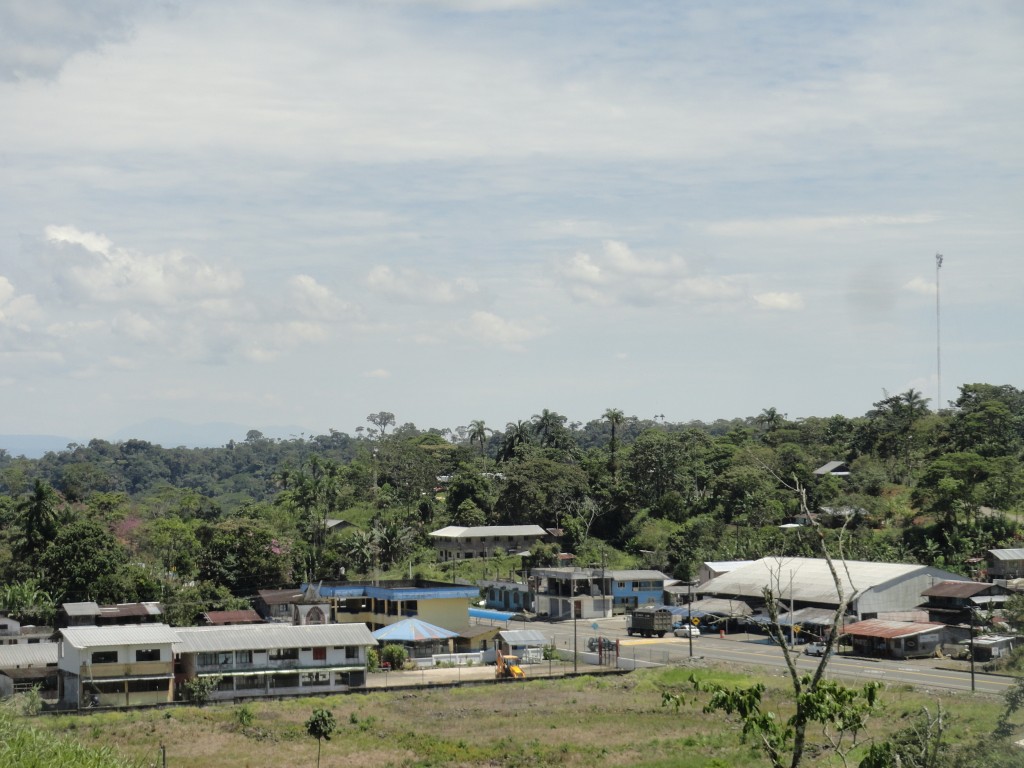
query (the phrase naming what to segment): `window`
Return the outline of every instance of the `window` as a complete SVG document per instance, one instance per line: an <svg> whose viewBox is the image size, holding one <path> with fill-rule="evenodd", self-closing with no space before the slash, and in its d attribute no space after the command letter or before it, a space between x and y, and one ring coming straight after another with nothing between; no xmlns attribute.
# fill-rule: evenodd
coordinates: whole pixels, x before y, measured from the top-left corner
<svg viewBox="0 0 1024 768"><path fill-rule="evenodd" d="M132 680L128 681L128 692L133 693L156 692L167 693L169 689L170 679L153 679L151 680Z"/></svg>
<svg viewBox="0 0 1024 768"><path fill-rule="evenodd" d="M111 651L96 651L92 653L91 660L92 664L99 664L116 663L118 660L118 653L115 649Z"/></svg>
<svg viewBox="0 0 1024 768"><path fill-rule="evenodd" d="M234 654L234 660L236 665L247 664L252 664L252 651L249 651L236 651Z"/></svg>
<svg viewBox="0 0 1024 768"><path fill-rule="evenodd" d="M161 657L160 648L154 648L152 649L137 649L135 652L135 662L145 662L160 661Z"/></svg>
<svg viewBox="0 0 1024 768"><path fill-rule="evenodd" d="M297 660L299 656L299 652L297 648L286 648L282 649L273 649L270 651L269 658L272 661L293 660Z"/></svg>
<svg viewBox="0 0 1024 768"><path fill-rule="evenodd" d="M326 661L326 647L317 647L313 648L312 655L314 661Z"/></svg>
<svg viewBox="0 0 1024 768"><path fill-rule="evenodd" d="M302 674L301 679L301 686L325 686L330 684L330 672L307 672Z"/></svg>
<svg viewBox="0 0 1024 768"><path fill-rule="evenodd" d="M264 686L264 677L259 675L244 675L236 678L236 690L246 689L244 690L262 689Z"/></svg>
<svg viewBox="0 0 1024 768"><path fill-rule="evenodd" d="M355 646L347 646L345 649L345 660L358 660L360 656L359 651L360 651L359 647Z"/></svg>

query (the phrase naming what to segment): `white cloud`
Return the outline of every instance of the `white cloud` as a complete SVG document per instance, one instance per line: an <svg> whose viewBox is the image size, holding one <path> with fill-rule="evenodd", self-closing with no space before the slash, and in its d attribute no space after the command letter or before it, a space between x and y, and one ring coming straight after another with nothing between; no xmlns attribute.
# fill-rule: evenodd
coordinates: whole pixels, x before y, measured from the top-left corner
<svg viewBox="0 0 1024 768"><path fill-rule="evenodd" d="M918 276L913 278L903 285L904 289L913 293L929 296L934 296L936 292L936 285L934 281L927 280Z"/></svg>
<svg viewBox="0 0 1024 768"><path fill-rule="evenodd" d="M23 331L30 330L31 322L41 317L41 312L35 297L30 294L18 294L10 280L4 276L0 274L0 326L8 326Z"/></svg>
<svg viewBox="0 0 1024 768"><path fill-rule="evenodd" d="M464 299L477 293L479 289L475 281L464 277L449 281L409 268L394 269L386 265L378 265L370 270L366 278L366 283L371 290L381 295L413 303L436 304L450 304Z"/></svg>
<svg viewBox="0 0 1024 768"><path fill-rule="evenodd" d="M310 317L325 319L335 319L352 311L352 306L335 296L331 290L308 275L294 275L289 281L294 306L302 313Z"/></svg>
<svg viewBox="0 0 1024 768"><path fill-rule="evenodd" d="M376 379L386 379L391 377L391 373L387 369L378 368L364 372L363 376L367 378Z"/></svg>
<svg viewBox="0 0 1024 768"><path fill-rule="evenodd" d="M804 309L804 302L802 297L799 293L787 292L764 292L766 293L755 294L753 297L758 306L763 309L788 311Z"/></svg>
<svg viewBox="0 0 1024 768"><path fill-rule="evenodd" d="M510 349L517 350L522 349L525 342L542 335L540 331L534 330L502 318L492 312L478 311L471 314L467 334L485 344L493 344Z"/></svg>
<svg viewBox="0 0 1024 768"><path fill-rule="evenodd" d="M73 300L109 304L142 302L170 306L184 299L237 293L244 284L238 271L222 269L180 252L150 255L115 246L105 235L80 230L71 226L48 226L45 231L47 241L56 245L63 252L62 246L73 246L67 250L58 275Z"/></svg>
<svg viewBox="0 0 1024 768"><path fill-rule="evenodd" d="M619 241L606 241L600 253L596 255L580 252L556 265L556 271L562 279L562 285L576 300L600 306L622 303L638 306L650 306L682 302L715 302L737 298L742 294L735 278L705 274L694 274L683 258L675 255L660 258L638 255L627 245Z"/></svg>

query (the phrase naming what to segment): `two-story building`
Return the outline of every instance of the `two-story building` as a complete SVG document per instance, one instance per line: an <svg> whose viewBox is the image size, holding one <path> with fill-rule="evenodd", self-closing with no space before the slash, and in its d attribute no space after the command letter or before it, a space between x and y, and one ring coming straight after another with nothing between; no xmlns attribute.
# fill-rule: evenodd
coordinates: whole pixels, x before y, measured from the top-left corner
<svg viewBox="0 0 1024 768"><path fill-rule="evenodd" d="M366 624L293 625L271 624L189 628L177 628L176 651L179 663L179 680L184 681L193 678L213 678L218 682L210 697L216 699L338 692L365 685L367 648L378 645Z"/></svg>
<svg viewBox="0 0 1024 768"><path fill-rule="evenodd" d="M330 620L341 623L366 623L373 631L412 616L431 624L458 633L469 630L469 602L480 600L480 588L415 579L382 581L375 584L346 583L317 585L320 598L330 603Z"/></svg>
<svg viewBox="0 0 1024 768"><path fill-rule="evenodd" d="M177 639L174 629L164 624L142 624L133 626L71 627L61 629L58 647L58 700L62 706L74 708L94 706L131 706L165 703L173 700L174 657L173 646Z"/></svg>
<svg viewBox="0 0 1024 768"><path fill-rule="evenodd" d="M997 549L989 550L986 554L988 578L993 579L1014 579L1024 577L1024 548L1016 548L1014 549Z"/></svg>
<svg viewBox="0 0 1024 768"><path fill-rule="evenodd" d="M659 605L663 604L665 583L670 580L663 572L652 570L615 570L596 568L555 567L531 569L530 580L533 589L536 612L553 620L576 618L598 618L627 613L642 605Z"/></svg>
<svg viewBox="0 0 1024 768"><path fill-rule="evenodd" d="M1009 596L1009 589L989 582L959 581L940 581L920 593L927 599L924 607L928 612L929 621L950 624L973 624L979 622L979 614L985 614L1002 607Z"/></svg>
<svg viewBox="0 0 1024 768"><path fill-rule="evenodd" d="M548 535L544 528L536 525L509 525L507 526L477 526L473 527L449 526L430 533L439 560L448 561L528 552L536 542L544 540Z"/></svg>

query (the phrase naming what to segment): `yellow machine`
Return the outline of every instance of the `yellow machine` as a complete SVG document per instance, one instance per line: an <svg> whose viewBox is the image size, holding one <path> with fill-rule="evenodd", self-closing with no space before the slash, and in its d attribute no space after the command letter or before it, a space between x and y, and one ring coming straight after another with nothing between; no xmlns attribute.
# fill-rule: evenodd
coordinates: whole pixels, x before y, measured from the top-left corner
<svg viewBox="0 0 1024 768"><path fill-rule="evenodd" d="M498 649L496 661L496 678L512 678L521 679L525 678L525 673L518 664L519 660L517 656L503 654Z"/></svg>

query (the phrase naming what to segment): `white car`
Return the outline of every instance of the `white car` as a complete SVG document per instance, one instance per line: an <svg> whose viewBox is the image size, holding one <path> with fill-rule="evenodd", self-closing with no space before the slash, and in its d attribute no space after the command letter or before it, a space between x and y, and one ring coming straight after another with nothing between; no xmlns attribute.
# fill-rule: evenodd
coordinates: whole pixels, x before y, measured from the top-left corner
<svg viewBox="0 0 1024 768"><path fill-rule="evenodd" d="M688 624L684 624L674 630L674 635L677 637L699 637L701 634L699 627Z"/></svg>

